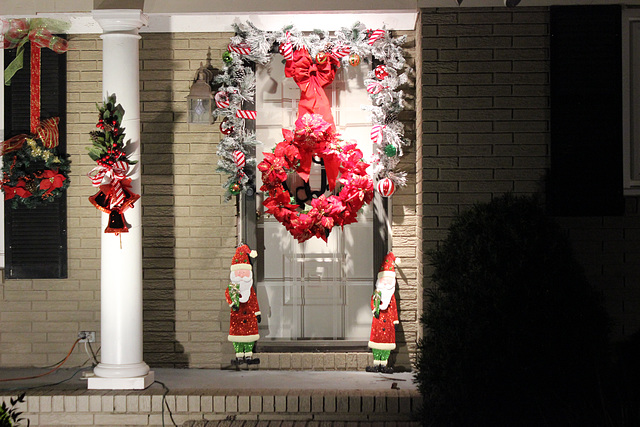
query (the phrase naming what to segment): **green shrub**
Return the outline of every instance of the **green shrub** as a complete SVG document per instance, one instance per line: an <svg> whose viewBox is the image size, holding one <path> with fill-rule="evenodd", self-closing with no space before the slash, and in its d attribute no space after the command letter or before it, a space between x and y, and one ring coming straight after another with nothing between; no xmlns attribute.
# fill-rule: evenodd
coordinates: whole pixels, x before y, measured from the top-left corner
<svg viewBox="0 0 640 427"><path fill-rule="evenodd" d="M604 425L601 415L603 410L599 397L599 373L606 359L609 323L596 292L590 287L572 253L568 239L558 225L546 216L535 199L505 195L485 204L479 204L456 218L450 228L448 237L430 256L433 266L433 283L422 319L426 332L418 347L416 382L423 397L422 421L425 426L576 426Z"/></svg>
<svg viewBox="0 0 640 427"><path fill-rule="evenodd" d="M10 407L4 401L0 407L0 427L18 427L23 419L21 416L23 413L17 410L17 403L24 403L25 393L23 393L16 398L10 398ZM30 426L30 421L27 419L27 426Z"/></svg>

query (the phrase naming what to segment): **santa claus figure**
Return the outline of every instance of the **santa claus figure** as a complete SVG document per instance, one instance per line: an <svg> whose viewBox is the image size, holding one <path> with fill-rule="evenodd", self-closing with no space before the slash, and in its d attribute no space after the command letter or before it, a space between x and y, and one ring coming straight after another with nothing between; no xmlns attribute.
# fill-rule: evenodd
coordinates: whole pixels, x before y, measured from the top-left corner
<svg viewBox="0 0 640 427"><path fill-rule="evenodd" d="M371 307L373 315L370 339L368 345L372 350L374 358L374 365L366 368L367 372L374 372L393 373L392 367L388 365L388 361L391 351L396 348L395 339L395 333L399 323L396 301L395 296L396 277L394 264L395 258L393 253L389 252L385 258L377 277L376 288L371 300Z"/></svg>
<svg viewBox="0 0 640 427"><path fill-rule="evenodd" d="M253 364L260 363L259 359L253 357L253 350L255 342L259 339L258 324L261 320L261 315L255 290L253 286L253 275L249 257L257 257L256 251L251 251L247 245L243 244L237 248L231 264L230 283L225 292L226 300L231 309L228 340L232 342L235 350L236 358L232 363L237 365L242 363Z"/></svg>

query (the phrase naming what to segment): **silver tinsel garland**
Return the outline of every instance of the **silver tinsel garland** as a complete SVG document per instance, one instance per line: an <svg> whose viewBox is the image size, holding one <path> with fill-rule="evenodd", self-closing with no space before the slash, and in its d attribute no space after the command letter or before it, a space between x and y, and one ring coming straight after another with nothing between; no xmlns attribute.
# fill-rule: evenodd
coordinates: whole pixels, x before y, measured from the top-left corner
<svg viewBox="0 0 640 427"><path fill-rule="evenodd" d="M385 67L386 75L381 78L372 70L368 74L365 84L377 85L380 91L369 91L372 104L361 108L370 111L372 124L384 126L380 143L372 142L374 146L373 155L369 160L372 165L372 176L375 182L388 177L398 189L406 185L406 173L395 170L403 154L403 148L411 144L404 136L404 125L396 118L404 108L404 93L399 88L408 82L411 70L406 64L402 47L406 40L406 36L394 38L389 30L384 29L373 32L357 21L351 28L342 28L333 34L319 29L305 34L293 26L287 26L278 31L261 31L250 22L235 25L236 35L230 38L230 51L224 54L225 66L222 73L215 77L214 82L220 85L218 91L228 95L229 107L214 109L214 116L226 120L225 126L234 128L220 142L217 153L219 157L218 170L227 174L229 178L223 186L227 191L226 201L239 192L255 191L253 168L256 162L250 149L258 143L253 132L245 131L245 119L237 117L237 112L248 104L253 105L256 87L255 75L248 63L268 64L282 43L290 42L293 49L306 48L313 59L320 52L332 53L335 49L348 48L350 54L339 58L343 66L348 66L351 54L362 58L372 57L376 63ZM246 155L246 166L239 168L234 161L234 151L240 151ZM240 52L234 51L233 47L238 47Z"/></svg>

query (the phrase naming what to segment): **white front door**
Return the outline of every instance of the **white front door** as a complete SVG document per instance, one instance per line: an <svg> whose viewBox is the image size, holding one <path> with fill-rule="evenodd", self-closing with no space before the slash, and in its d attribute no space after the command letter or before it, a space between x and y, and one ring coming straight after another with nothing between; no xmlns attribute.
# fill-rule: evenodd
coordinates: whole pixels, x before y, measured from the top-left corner
<svg viewBox="0 0 640 427"><path fill-rule="evenodd" d="M330 340L368 341L371 321L370 299L373 287L373 207L367 206L359 213L358 222L345 227L343 232L338 226L332 230L327 243L314 237L300 245L281 224L271 217L260 216L257 233L259 255L256 281L258 297L263 319L260 328L261 341ZM284 77L284 66L280 56L275 56L269 65L256 67L257 84L256 107L258 113L256 125L257 139L263 143L256 148L258 164L263 158L262 153L270 151L282 138L282 128L294 130L300 90L292 79ZM367 113L360 106L371 104L363 81L370 66L364 63L357 67L350 66L342 67L337 73L334 82L325 89L330 100L337 130L345 140L355 139L367 160L372 150L370 139L371 123ZM311 189L320 187L322 166L314 163L310 180ZM291 192L303 182L295 176L288 179ZM262 197L258 193L258 209L262 212ZM256 189L262 185L258 172Z"/></svg>

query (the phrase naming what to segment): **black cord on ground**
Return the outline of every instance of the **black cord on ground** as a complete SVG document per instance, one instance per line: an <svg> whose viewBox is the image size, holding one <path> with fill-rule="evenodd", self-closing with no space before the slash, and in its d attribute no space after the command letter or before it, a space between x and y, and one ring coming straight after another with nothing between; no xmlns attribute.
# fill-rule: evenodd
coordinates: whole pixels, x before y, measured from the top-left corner
<svg viewBox="0 0 640 427"><path fill-rule="evenodd" d="M162 386L164 391L162 399L161 411L162 415L162 423L163 427L165 426L164 413L164 406L166 405L171 421L175 427L177 427L177 425L174 420L172 416L172 414L167 402L166 401L166 397L169 392L169 390L167 386L163 383L155 379L154 383L157 383Z"/></svg>
<svg viewBox="0 0 640 427"><path fill-rule="evenodd" d="M7 389L0 389L0 392L9 392L20 391L31 390L40 388L44 388L58 385L66 382L72 379L80 372L88 368L84 366L90 359L88 359L85 363L69 377L60 381L53 383L49 383L35 386L27 387L19 387Z"/></svg>

